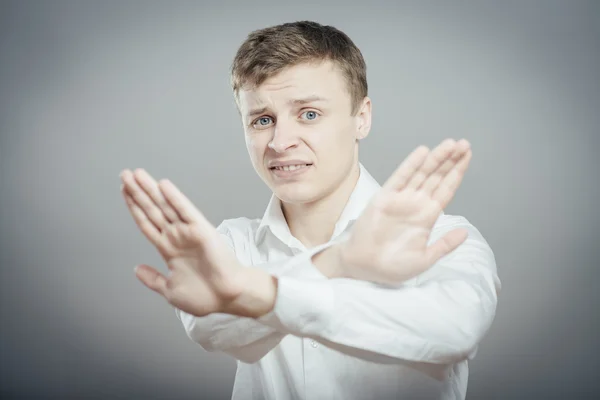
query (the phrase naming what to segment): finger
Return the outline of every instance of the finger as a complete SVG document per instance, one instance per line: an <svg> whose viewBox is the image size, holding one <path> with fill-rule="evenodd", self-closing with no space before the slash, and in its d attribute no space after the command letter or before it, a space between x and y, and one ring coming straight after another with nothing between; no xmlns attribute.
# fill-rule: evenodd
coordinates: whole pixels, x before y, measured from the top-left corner
<svg viewBox="0 0 600 400"><path fill-rule="evenodd" d="M213 226L194 205L171 181L165 179L160 181L159 182L159 187L164 196L167 201L173 208L176 211L183 222L199 224L198 225L201 231Z"/></svg>
<svg viewBox="0 0 600 400"><path fill-rule="evenodd" d="M173 247L171 242L166 241L163 232L159 232L154 225L148 220L143 212L135 202L132 197L127 194L124 188L122 188L122 194L134 220L144 235L157 249L160 255L165 259L167 259L169 254L173 253Z"/></svg>
<svg viewBox="0 0 600 400"><path fill-rule="evenodd" d="M132 196L127 192L127 188L124 186L121 187L121 193L124 198L128 208L136 224L149 241L156 246L160 241L161 233L152 222L148 219L146 215L143 211L136 203Z"/></svg>
<svg viewBox="0 0 600 400"><path fill-rule="evenodd" d="M407 188L418 189L423 182L451 156L455 148L456 142L452 139L446 139L440 143L437 147L430 152L422 165L413 175L406 185Z"/></svg>
<svg viewBox="0 0 600 400"><path fill-rule="evenodd" d="M168 222L162 211L158 208L144 190L140 187L131 171L126 170L121 173L121 178L129 195L133 198L136 203L144 213L149 221L154 224L159 231L162 231Z"/></svg>
<svg viewBox="0 0 600 400"><path fill-rule="evenodd" d="M463 179L472 157L472 151L469 149L446 176L442 180L431 197L438 202L442 209L446 208L454 196Z"/></svg>
<svg viewBox="0 0 600 400"><path fill-rule="evenodd" d="M134 174L136 181L158 208L162 211L164 216L168 222L173 222L180 221L179 215L177 213L168 203L161 192L155 179L146 171L140 168L136 170Z"/></svg>
<svg viewBox="0 0 600 400"><path fill-rule="evenodd" d="M463 139L459 141L451 155L423 182L419 189L430 195L436 190L442 180L462 158L470 146L469 142Z"/></svg>
<svg viewBox="0 0 600 400"><path fill-rule="evenodd" d="M425 254L428 264L426 265L430 266L437 262L440 259L456 249L460 245L465 241L468 236L468 230L461 228L450 231L428 247Z"/></svg>
<svg viewBox="0 0 600 400"><path fill-rule="evenodd" d="M167 298L168 291L167 284L167 278L154 268L147 265L143 264L135 267L134 271L136 276L145 286L164 297Z"/></svg>
<svg viewBox="0 0 600 400"><path fill-rule="evenodd" d="M382 187L389 190L402 190L415 173L425 161L430 150L425 146L420 146L412 152L409 155L400 165L388 179Z"/></svg>

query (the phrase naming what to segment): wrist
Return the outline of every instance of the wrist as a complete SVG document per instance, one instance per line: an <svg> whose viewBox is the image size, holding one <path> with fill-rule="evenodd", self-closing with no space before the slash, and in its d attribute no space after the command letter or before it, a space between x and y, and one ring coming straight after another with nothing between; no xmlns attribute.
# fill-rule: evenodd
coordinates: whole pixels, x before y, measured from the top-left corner
<svg viewBox="0 0 600 400"><path fill-rule="evenodd" d="M345 271L341 256L341 244L338 243L312 256L312 263L323 275L330 279L337 278L348 277L347 271Z"/></svg>
<svg viewBox="0 0 600 400"><path fill-rule="evenodd" d="M236 299L229 303L223 312L229 314L245 317L256 318L260 317L272 311L275 305L277 294L277 278L265 271L261 269L253 267L245 267L241 272L243 281L245 282L244 289L240 295L236 297Z"/></svg>

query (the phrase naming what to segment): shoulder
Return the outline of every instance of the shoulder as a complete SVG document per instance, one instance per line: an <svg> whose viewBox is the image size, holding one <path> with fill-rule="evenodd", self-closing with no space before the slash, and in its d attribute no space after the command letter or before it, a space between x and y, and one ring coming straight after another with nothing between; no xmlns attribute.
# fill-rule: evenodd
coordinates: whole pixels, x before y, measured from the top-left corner
<svg viewBox="0 0 600 400"><path fill-rule="evenodd" d="M242 233L249 233L257 230L261 222L261 219L253 219L246 217L237 217L223 220L217 227L217 231L219 231L219 233L232 234L236 235Z"/></svg>
<svg viewBox="0 0 600 400"><path fill-rule="evenodd" d="M429 240L431 244L441 238L451 231L458 229L466 230L468 236L464 243L457 248L452 254L456 256L462 254L466 254L472 256L475 254L485 254L488 258L493 259L494 255L492 248L479 229L465 217L461 215L453 215L443 213L438 218L432 230Z"/></svg>
<svg viewBox="0 0 600 400"><path fill-rule="evenodd" d="M246 247L248 243L253 242L257 230L261 223L261 219L253 219L245 217L237 217L223 220L217 227L217 231L226 238L234 249L242 246Z"/></svg>
<svg viewBox="0 0 600 400"><path fill-rule="evenodd" d="M469 233L469 237L484 240L484 239L480 231L465 217L461 215L455 215L443 213L438 217L433 227L432 236L440 236L452 230L457 229L465 229Z"/></svg>
<svg viewBox="0 0 600 400"><path fill-rule="evenodd" d="M491 291L499 291L501 286L494 252L479 230L464 216L458 215L441 214L433 227L428 243L429 246L443 237L448 233L456 229L466 230L468 235L465 241L452 251L439 260L430 268L417 277L417 283L423 283L430 280L448 279L453 280L458 279L479 284L486 282Z"/></svg>

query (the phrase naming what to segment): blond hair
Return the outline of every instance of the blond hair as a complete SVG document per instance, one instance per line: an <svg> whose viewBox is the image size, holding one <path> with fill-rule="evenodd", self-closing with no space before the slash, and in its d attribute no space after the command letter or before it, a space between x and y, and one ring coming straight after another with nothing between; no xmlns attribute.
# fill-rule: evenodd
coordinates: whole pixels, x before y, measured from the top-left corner
<svg viewBox="0 0 600 400"><path fill-rule="evenodd" d="M237 51L231 67L231 84L236 100L240 89L245 88L255 88L259 86L267 79L287 68L303 63L331 61L340 69L346 81L351 100L352 115L356 113L363 99L367 96L368 90L365 61L359 49L345 33L333 27L310 21L297 21L269 27L251 32Z"/></svg>

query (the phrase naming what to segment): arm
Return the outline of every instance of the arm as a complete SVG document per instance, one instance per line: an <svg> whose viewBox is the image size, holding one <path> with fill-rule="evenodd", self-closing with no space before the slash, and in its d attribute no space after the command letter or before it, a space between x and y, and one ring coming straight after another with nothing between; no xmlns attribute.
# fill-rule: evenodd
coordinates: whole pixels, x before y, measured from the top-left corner
<svg viewBox="0 0 600 400"><path fill-rule="evenodd" d="M229 314L215 313L202 317L196 317L176 309L178 317L181 321L189 338L208 352L222 352L231 356L240 361L247 363L257 362L280 342L286 334L282 333L251 318L234 316Z"/></svg>
<svg viewBox="0 0 600 400"><path fill-rule="evenodd" d="M326 281L312 281L283 276L278 279L278 291L274 309L259 319L268 325L297 336L311 337L343 352L378 362L412 361L439 364L450 364L467 358L475 349L488 330L494 318L500 284L492 251L478 231L462 217L451 217L451 220L433 231L432 240L451 229L464 228L468 231L468 239L453 252L416 278L413 283L391 287L350 279L334 279Z"/></svg>
<svg viewBox="0 0 600 400"><path fill-rule="evenodd" d="M214 313L201 317L197 317L175 308L177 316L182 323L189 338L194 342L198 344L205 350L211 352L222 352L231 356L238 360L248 363L257 362L278 344L286 336L287 332L282 332L253 318L243 317L225 313ZM310 268L293 268L294 262L284 262L282 263L273 263L255 267L265 271L270 275L278 278L289 277L297 279L302 278L311 278L321 280L327 279L311 265L306 265ZM235 252L234 242L227 230L221 225L217 229L230 248ZM253 280L252 287L259 287L263 285L260 278L267 276L265 274ZM239 299L239 303L245 303L252 295ZM256 297L262 296L264 293L257 293Z"/></svg>
<svg viewBox="0 0 600 400"><path fill-rule="evenodd" d="M171 305L199 317L222 313L257 319L283 333L319 337L348 347L395 359L451 360L471 350L488 328L495 312L496 291L499 287L492 252L478 233L468 223L465 229L454 229L430 246L425 246L436 218L452 198L463 177L471 158L470 146L467 141L446 140L433 150L420 146L407 157L374 197L353 226L349 241L333 245L314 260L322 266L325 254L336 252L340 255L335 266L341 265L348 279L323 281L324 274L317 279L286 276L275 277L263 269L243 266L227 246L213 226L185 195L167 179L157 183L142 170L136 170L136 180L128 169L122 173L124 198L136 223L159 252L169 267L170 275L164 275L157 268L144 264L135 267L136 276L144 285L167 300ZM406 283L396 288L383 287L367 282L400 282L420 276L415 287ZM313 266L312 255L294 268ZM462 246L470 251L455 251L470 233L471 239ZM393 347L388 351L372 341L380 340ZM351 336L366 333L371 344ZM337 269L316 266L324 273ZM357 295L369 296L356 302ZM316 302L315 294L324 297ZM415 344L424 348L415 350Z"/></svg>

